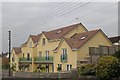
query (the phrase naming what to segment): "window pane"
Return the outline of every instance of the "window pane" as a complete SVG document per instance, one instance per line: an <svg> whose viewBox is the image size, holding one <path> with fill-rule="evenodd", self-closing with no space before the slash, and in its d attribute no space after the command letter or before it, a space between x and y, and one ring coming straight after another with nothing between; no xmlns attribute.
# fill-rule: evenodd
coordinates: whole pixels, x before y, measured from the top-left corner
<svg viewBox="0 0 120 80"><path fill-rule="evenodd" d="M46 60L49 60L49 51L46 51Z"/></svg>

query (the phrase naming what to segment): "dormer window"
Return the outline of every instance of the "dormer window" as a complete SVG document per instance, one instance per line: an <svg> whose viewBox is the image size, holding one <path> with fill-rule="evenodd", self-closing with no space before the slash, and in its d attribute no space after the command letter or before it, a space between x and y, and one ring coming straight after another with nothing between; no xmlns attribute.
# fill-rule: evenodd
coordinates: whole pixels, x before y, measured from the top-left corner
<svg viewBox="0 0 120 80"><path fill-rule="evenodd" d="M44 37L42 40L42 45L45 45L45 41L46 42Z"/></svg>
<svg viewBox="0 0 120 80"><path fill-rule="evenodd" d="M63 31L60 30L55 34L59 34Z"/></svg>
<svg viewBox="0 0 120 80"><path fill-rule="evenodd" d="M84 40L87 36L84 36L80 38L80 40Z"/></svg>

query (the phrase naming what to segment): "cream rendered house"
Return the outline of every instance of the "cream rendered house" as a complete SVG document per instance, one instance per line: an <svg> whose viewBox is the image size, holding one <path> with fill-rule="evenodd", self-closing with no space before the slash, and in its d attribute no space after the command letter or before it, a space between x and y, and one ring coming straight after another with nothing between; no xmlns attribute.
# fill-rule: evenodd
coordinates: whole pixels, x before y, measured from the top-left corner
<svg viewBox="0 0 120 80"><path fill-rule="evenodd" d="M63 71L68 71L72 68L76 68L80 65L86 63L89 59L89 47L96 47L100 45L111 46L112 44L103 32L102 30L97 30L89 31L80 23L76 24L74 24L69 26L57 29L50 31L40 33L42 34L36 35L30 35L27 41L21 47L21 52L19 57L17 64L18 62L19 67L24 66L24 69L21 70L26 71L28 71L32 72L36 70L36 69L41 67L45 67L45 72L58 72L58 68L60 68L62 72ZM19 71L22 69L18 69ZM14 54L13 52L12 54ZM12 64L12 61L11 62Z"/></svg>
<svg viewBox="0 0 120 80"><path fill-rule="evenodd" d="M20 47L13 47L11 56L10 57L10 66L12 67L14 64L16 67L17 72L19 69L19 58L22 56L20 56L22 52Z"/></svg>

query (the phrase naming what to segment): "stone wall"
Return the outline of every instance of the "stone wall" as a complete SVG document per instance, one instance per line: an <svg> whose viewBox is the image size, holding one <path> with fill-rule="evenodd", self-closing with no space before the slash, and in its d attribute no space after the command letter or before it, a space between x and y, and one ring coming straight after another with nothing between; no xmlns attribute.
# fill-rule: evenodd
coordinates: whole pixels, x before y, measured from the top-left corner
<svg viewBox="0 0 120 80"><path fill-rule="evenodd" d="M115 53L116 51L120 50L120 46L101 46L97 47L90 47L89 50L90 57L88 62L92 63L96 63L98 61L99 57L103 56L104 55L111 55Z"/></svg>
<svg viewBox="0 0 120 80"><path fill-rule="evenodd" d="M42 73L28 72L16 72L15 75L16 77L29 78L77 78L79 76L77 70L76 69L72 69L71 71L66 72L52 73Z"/></svg>

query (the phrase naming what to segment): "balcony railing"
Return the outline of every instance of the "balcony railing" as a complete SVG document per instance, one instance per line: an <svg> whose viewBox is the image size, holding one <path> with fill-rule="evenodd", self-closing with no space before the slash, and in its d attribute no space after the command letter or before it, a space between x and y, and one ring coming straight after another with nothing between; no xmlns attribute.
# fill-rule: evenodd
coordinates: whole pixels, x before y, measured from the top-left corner
<svg viewBox="0 0 120 80"><path fill-rule="evenodd" d="M36 57L34 58L34 62L53 62L53 57L51 56L47 57Z"/></svg>
<svg viewBox="0 0 120 80"><path fill-rule="evenodd" d="M32 62L32 58L19 58L19 62Z"/></svg>
<svg viewBox="0 0 120 80"><path fill-rule="evenodd" d="M65 55L61 54L61 62L67 62L67 54L63 54Z"/></svg>

